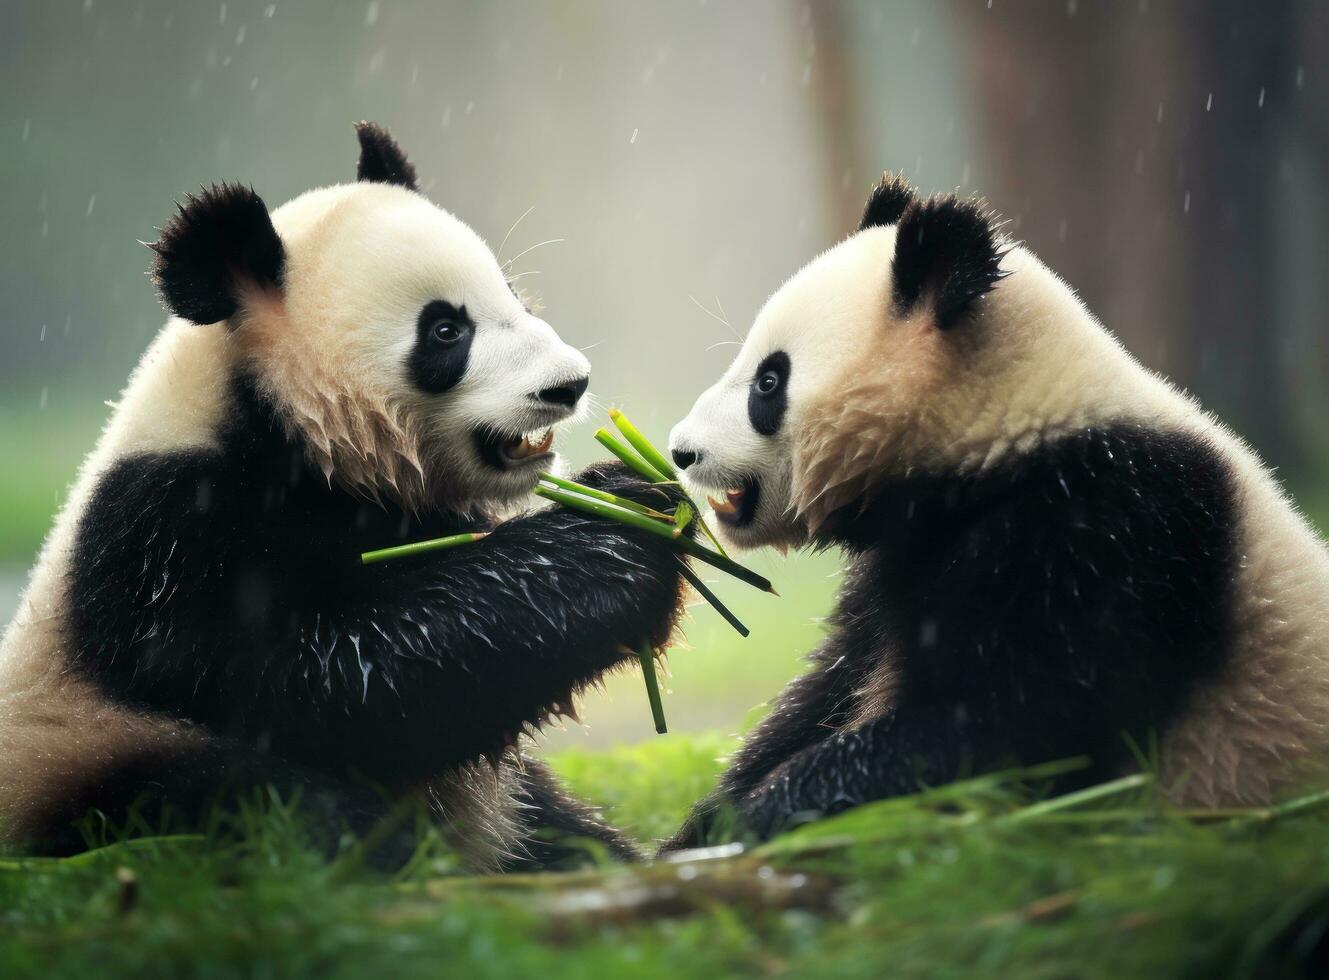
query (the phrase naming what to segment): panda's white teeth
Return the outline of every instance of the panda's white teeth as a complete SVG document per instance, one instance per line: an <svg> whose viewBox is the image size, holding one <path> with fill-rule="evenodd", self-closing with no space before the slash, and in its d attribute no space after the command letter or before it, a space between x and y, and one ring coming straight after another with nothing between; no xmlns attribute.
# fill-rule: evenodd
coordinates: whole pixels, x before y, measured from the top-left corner
<svg viewBox="0 0 1329 980"><path fill-rule="evenodd" d="M532 442L529 437L523 435L512 440L500 447L500 453L508 461L520 461L547 453L550 449L554 440L554 435L552 429L545 432L538 442Z"/></svg>
<svg viewBox="0 0 1329 980"><path fill-rule="evenodd" d="M740 514L741 506L745 491L741 488L733 488L725 491L725 500L720 501L710 496L706 500L719 520L730 522L737 520Z"/></svg>

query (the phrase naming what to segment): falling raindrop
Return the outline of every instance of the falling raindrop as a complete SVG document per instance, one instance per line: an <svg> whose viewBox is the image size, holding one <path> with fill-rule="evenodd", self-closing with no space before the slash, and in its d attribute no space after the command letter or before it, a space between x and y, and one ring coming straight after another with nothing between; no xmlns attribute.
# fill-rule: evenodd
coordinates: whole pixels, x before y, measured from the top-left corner
<svg viewBox="0 0 1329 980"><path fill-rule="evenodd" d="M96 195L94 192L90 197L85 213L85 217L90 217L93 213L96 202Z"/></svg>
<svg viewBox="0 0 1329 980"><path fill-rule="evenodd" d="M380 5L378 0L371 0L367 7L365 17L365 25L370 28L377 23L380 11Z"/></svg>
<svg viewBox="0 0 1329 980"><path fill-rule="evenodd" d="M31 119L25 119L23 127L21 141L25 143L28 141L31 131Z"/></svg>
<svg viewBox="0 0 1329 980"><path fill-rule="evenodd" d="M1189 211L1191 200L1191 193L1187 190L1184 195L1183 208L1183 213L1188 213Z"/></svg>
<svg viewBox="0 0 1329 980"><path fill-rule="evenodd" d="M1206 112L1210 111L1212 107L1213 101L1213 93L1209 91L1206 101L1205 108Z"/></svg>
<svg viewBox="0 0 1329 980"><path fill-rule="evenodd" d="M275 16L276 8L276 4L274 3L266 6L263 13L265 18L270 19Z"/></svg>
<svg viewBox="0 0 1329 980"><path fill-rule="evenodd" d="M639 129L635 127L630 137L629 141L630 145L634 145L637 140Z"/></svg>

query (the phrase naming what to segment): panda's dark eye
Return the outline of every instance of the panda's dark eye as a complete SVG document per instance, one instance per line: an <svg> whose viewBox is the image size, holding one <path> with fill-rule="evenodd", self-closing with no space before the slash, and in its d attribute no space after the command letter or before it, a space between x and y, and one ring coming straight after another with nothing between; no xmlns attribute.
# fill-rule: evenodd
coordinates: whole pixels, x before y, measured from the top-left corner
<svg viewBox="0 0 1329 980"><path fill-rule="evenodd" d="M749 418L755 431L769 437L779 431L787 408L788 398L788 380L790 376L791 362L788 354L783 351L775 351L764 358L759 365L749 388L748 403Z"/></svg>
<svg viewBox="0 0 1329 980"><path fill-rule="evenodd" d="M431 329L431 336L434 341L445 346L454 345L462 339L463 331L460 325L450 319L441 319L434 323Z"/></svg>
<svg viewBox="0 0 1329 980"><path fill-rule="evenodd" d="M418 315L416 325L416 340L409 355L408 366L411 379L420 390L430 394L442 394L460 382L466 372L469 361L469 353L476 330L475 324L464 305L456 306L444 300L433 300L426 304Z"/></svg>
<svg viewBox="0 0 1329 980"><path fill-rule="evenodd" d="M754 384L754 391L763 397L768 397L775 394L781 386L783 379L779 372L773 369L767 369L759 375Z"/></svg>

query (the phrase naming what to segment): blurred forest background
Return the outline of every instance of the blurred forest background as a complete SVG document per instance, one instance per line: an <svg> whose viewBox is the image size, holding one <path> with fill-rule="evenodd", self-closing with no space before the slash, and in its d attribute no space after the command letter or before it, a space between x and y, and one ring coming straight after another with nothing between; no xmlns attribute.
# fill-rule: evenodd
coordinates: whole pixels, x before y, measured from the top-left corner
<svg viewBox="0 0 1329 980"><path fill-rule="evenodd" d="M1321 2L914 0L891 2L353 2L6 0L0 10L0 331L0 615L7 617L53 512L132 366L164 319L144 274L148 241L180 195L210 180L248 181L274 207L309 187L351 179L356 153L350 122L367 117L390 127L413 157L428 193L497 245L517 220L504 259L547 239L514 266L560 333L594 359L593 393L621 405L658 441L726 364L763 299L802 263L852 230L868 186L883 169L901 170L923 190L981 193L1145 363L1173 376L1257 445L1316 518L1329 513L1329 344L1329 5ZM759 557L787 598L751 597L722 584L755 632L745 643L701 609L673 663L669 713L675 728L733 730L797 668L797 657L815 643L834 590L835 556ZM651 730L638 676L622 676L585 711L593 744L639 740ZM588 424L561 442L576 463L596 456Z"/></svg>

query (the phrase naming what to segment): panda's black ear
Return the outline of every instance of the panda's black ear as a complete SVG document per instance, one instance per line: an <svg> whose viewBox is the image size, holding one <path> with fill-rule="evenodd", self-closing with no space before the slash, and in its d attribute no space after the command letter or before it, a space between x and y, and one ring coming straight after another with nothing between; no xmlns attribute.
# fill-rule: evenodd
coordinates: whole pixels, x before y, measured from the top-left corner
<svg viewBox="0 0 1329 980"><path fill-rule="evenodd" d="M357 170L357 181L395 184L413 191L418 190L416 172L404 153L386 129L366 121L360 121L355 126L361 149Z"/></svg>
<svg viewBox="0 0 1329 980"><path fill-rule="evenodd" d="M893 263L893 300L900 315L907 315L923 301L931 306L937 327L947 331L963 321L982 297L1005 275L999 267L1003 253L997 227L983 205L976 200L959 201L953 194L910 203L898 220L896 247Z"/></svg>
<svg viewBox="0 0 1329 980"><path fill-rule="evenodd" d="M231 319L240 307L243 290L281 288L285 267L285 251L264 202L253 190L234 183L204 187L198 195L188 195L184 204L177 204L177 214L161 231L157 242L147 244L155 253L150 273L169 312L200 325Z"/></svg>
<svg viewBox="0 0 1329 980"><path fill-rule="evenodd" d="M886 172L873 188L871 192L858 227L859 231L872 227L891 225L897 223L906 209L915 199L915 193L903 176Z"/></svg>

